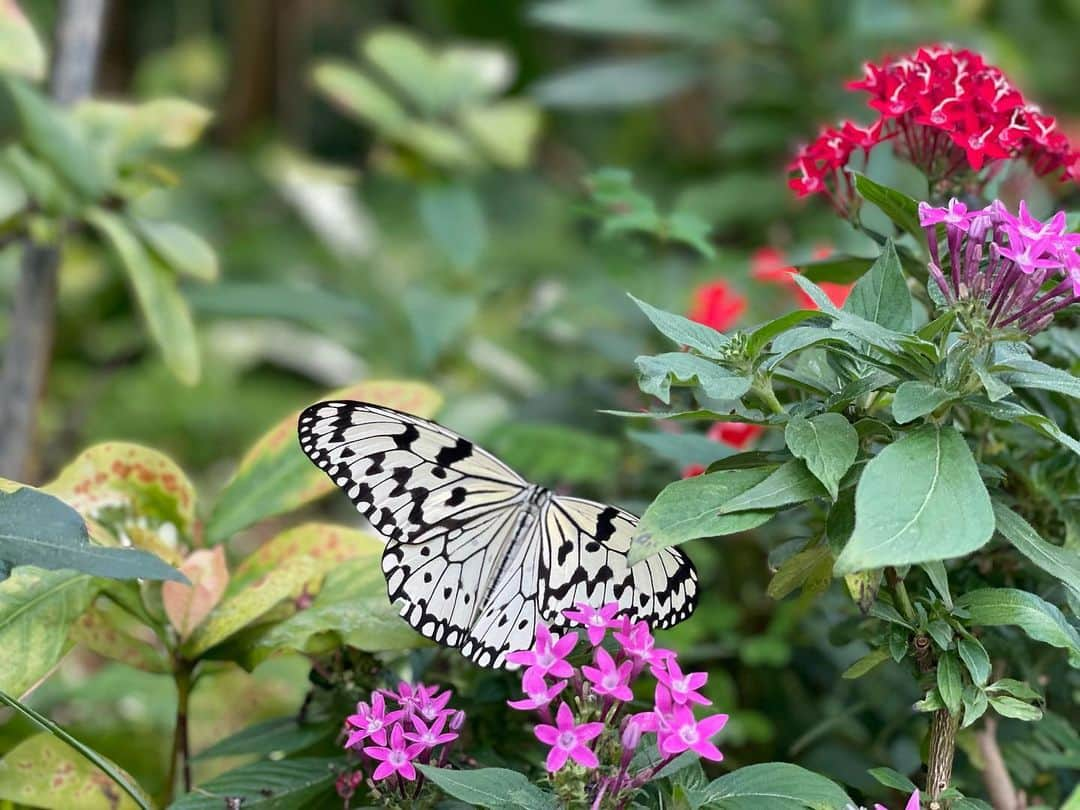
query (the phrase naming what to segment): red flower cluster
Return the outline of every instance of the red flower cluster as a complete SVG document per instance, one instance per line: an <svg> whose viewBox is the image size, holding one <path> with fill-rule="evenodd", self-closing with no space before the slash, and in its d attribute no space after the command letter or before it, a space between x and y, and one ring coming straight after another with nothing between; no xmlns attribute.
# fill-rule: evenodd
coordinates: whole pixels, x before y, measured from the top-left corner
<svg viewBox="0 0 1080 810"><path fill-rule="evenodd" d="M804 290L794 282L793 277L799 270L789 264L782 251L772 247L763 247L755 251L751 257L751 276L756 280L790 287L795 294L801 307L805 309L817 309L817 305ZM836 307L842 307L854 285L823 281L818 284ZM815 248L812 255L814 259L824 259L832 255L833 249L827 245L821 245Z"/></svg>
<svg viewBox="0 0 1080 810"><path fill-rule="evenodd" d="M996 161L1012 158L1026 159L1039 176L1062 170L1068 179L1080 179L1079 156L1053 118L1032 105L998 68L987 64L978 53L938 45L921 48L911 54L877 64L866 63L863 78L848 84L849 89L869 92L869 106L878 112L879 119L865 129L846 121L838 128L826 128L816 140L800 149L789 168L792 173L788 184L800 196L823 192L841 211L847 212L852 193L850 178L844 171L853 153L861 150L865 157L879 143L892 139L897 152L921 169L936 184L966 170L976 174L989 165L990 169L980 178L983 183L1001 166Z"/></svg>

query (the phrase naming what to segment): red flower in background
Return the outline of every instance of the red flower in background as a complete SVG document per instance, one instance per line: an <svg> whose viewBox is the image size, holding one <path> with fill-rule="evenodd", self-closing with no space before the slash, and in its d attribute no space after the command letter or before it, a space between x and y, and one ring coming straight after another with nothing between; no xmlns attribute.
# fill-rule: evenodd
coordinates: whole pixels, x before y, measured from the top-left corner
<svg viewBox="0 0 1080 810"><path fill-rule="evenodd" d="M789 167L789 186L800 197L822 192L841 213L848 214L853 196L852 180L845 170L853 153L861 150L865 157L881 142L892 139L896 152L922 170L935 184L965 170L977 173L988 167L981 180L986 183L997 169L997 161L1014 158L1027 160L1038 176L1061 170L1063 178L1076 180L1080 171L1077 154L1053 117L1045 114L1027 100L1002 72L972 51L939 45L924 47L903 57L865 64L862 79L848 83L848 89L870 93L869 106L878 113L878 119L866 129L845 121L837 128L824 128L817 139L799 149Z"/></svg>
<svg viewBox="0 0 1080 810"><path fill-rule="evenodd" d="M685 466L682 470L681 475L682 479L699 476L705 472L707 468L705 465L698 463L694 463Z"/></svg>
<svg viewBox="0 0 1080 810"><path fill-rule="evenodd" d="M721 332L725 332L735 325L746 309L747 300L724 281L716 281L698 286L693 292L691 307L687 317L691 320L709 326Z"/></svg>
<svg viewBox="0 0 1080 810"><path fill-rule="evenodd" d="M753 442L763 433L764 429L760 426L748 423L732 422L717 422L712 425L707 434L708 438L730 446L740 452Z"/></svg>
<svg viewBox="0 0 1080 810"><path fill-rule="evenodd" d="M817 304L794 282L793 275L799 271L789 264L781 251L772 247L764 247L755 251L751 256L750 264L752 277L760 281L788 286L794 291L801 306L806 309L817 309ZM821 281L818 285L834 304L839 307L843 305L851 291L852 285ZM830 245L820 245L814 248L812 255L815 259L826 259L834 252Z"/></svg>

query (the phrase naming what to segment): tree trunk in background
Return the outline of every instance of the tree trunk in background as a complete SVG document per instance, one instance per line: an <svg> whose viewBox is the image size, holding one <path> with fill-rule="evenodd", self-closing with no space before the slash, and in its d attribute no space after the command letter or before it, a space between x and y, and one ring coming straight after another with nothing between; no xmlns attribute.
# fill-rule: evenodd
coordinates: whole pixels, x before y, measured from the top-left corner
<svg viewBox="0 0 1080 810"><path fill-rule="evenodd" d="M18 479L25 477L36 420L37 405L45 384L51 354L60 258L60 245L35 245L26 240L24 247L0 378L0 476ZM58 17L50 88L52 97L61 105L69 105L87 95L92 89L106 0L63 0Z"/></svg>
<svg viewBox="0 0 1080 810"><path fill-rule="evenodd" d="M220 114L222 139L229 145L237 143L249 129L252 123L269 117L274 110L277 91L277 56L279 3L262 0L235 0L229 6L229 47L230 57L228 86Z"/></svg>

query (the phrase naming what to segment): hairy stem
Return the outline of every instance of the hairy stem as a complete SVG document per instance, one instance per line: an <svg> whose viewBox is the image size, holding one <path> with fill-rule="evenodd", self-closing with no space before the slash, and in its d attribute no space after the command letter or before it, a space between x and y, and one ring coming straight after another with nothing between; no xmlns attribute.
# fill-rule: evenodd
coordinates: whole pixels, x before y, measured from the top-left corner
<svg viewBox="0 0 1080 810"><path fill-rule="evenodd" d="M38 245L25 240L0 378L0 477L24 478L34 429L36 405L45 383L52 346L60 256L59 245ZM87 95L92 88L106 0L63 0L57 19L55 57L51 75L51 96L60 104L69 105Z"/></svg>

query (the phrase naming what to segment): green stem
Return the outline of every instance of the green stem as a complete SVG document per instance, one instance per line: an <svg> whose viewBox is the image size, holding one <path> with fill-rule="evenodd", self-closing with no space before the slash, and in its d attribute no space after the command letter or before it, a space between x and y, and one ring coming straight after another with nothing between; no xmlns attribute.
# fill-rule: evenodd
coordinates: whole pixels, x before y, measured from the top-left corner
<svg viewBox="0 0 1080 810"><path fill-rule="evenodd" d="M783 407L775 395L771 383L768 379L762 379L755 383L752 390L773 414L783 415L785 412Z"/></svg>
<svg viewBox="0 0 1080 810"><path fill-rule="evenodd" d="M182 772L184 793L190 792L192 784L190 762L190 750L188 728L189 710L193 665L189 662L179 658L175 661L174 680L177 692L177 707L173 741L168 778L166 784L166 797L163 804L168 805L172 803L175 793L178 770Z"/></svg>
<svg viewBox="0 0 1080 810"><path fill-rule="evenodd" d="M890 566L885 569L886 578L893 592L902 613L907 620L913 623L917 621L917 615L915 612L904 582L898 575L894 567Z"/></svg>

